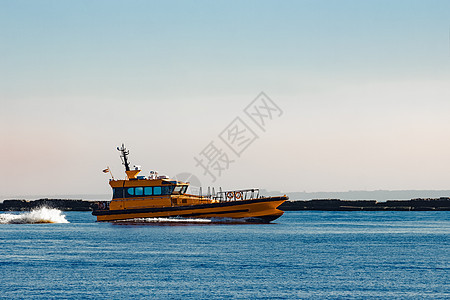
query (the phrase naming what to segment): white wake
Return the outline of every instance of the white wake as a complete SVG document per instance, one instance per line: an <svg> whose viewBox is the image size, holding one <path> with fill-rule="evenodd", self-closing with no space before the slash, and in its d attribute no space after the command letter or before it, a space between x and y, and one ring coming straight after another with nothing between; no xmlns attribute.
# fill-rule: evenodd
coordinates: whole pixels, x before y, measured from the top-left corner
<svg viewBox="0 0 450 300"><path fill-rule="evenodd" d="M194 218L172 217L158 217L154 218L137 218L121 220L113 221L113 223L122 224L150 224L154 223L159 224L220 224L241 224L249 222L249 218L216 218Z"/></svg>
<svg viewBox="0 0 450 300"><path fill-rule="evenodd" d="M211 219L201 219L185 218L171 217L173 218L167 217L161 217L157 218L138 218L130 219L115 221L117 223L211 223Z"/></svg>
<svg viewBox="0 0 450 300"><path fill-rule="evenodd" d="M64 216L60 210L51 208L41 207L43 208L34 209L28 212L18 214L14 214L6 213L0 214L0 224L27 224L50 223L69 223Z"/></svg>

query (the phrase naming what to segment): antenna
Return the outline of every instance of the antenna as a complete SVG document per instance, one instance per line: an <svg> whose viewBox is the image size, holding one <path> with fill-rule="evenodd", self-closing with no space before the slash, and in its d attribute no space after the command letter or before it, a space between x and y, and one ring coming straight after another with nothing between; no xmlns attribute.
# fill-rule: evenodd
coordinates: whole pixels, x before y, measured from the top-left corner
<svg viewBox="0 0 450 300"><path fill-rule="evenodd" d="M127 171L130 171L130 168L128 159L127 155L129 154L129 149L128 151L125 147L123 143L120 149L118 146L117 149L120 153L121 151L121 157L122 163L125 167L126 172Z"/></svg>

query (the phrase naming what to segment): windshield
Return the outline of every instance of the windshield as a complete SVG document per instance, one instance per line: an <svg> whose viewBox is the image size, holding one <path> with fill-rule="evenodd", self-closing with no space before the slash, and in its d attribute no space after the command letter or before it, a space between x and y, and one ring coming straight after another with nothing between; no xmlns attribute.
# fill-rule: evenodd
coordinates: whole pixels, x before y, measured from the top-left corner
<svg viewBox="0 0 450 300"><path fill-rule="evenodd" d="M178 185L176 186L175 187L173 193L176 194L184 194L186 192L187 188L187 186L185 185Z"/></svg>

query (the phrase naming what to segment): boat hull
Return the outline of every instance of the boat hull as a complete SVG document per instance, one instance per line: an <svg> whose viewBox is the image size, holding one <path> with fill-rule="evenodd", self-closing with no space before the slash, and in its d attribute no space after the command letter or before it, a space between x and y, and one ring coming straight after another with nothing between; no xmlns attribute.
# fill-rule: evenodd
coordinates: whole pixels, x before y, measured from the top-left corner
<svg viewBox="0 0 450 300"><path fill-rule="evenodd" d="M276 208L288 199L285 195L281 197L269 197L245 200L194 205L182 206L160 207L154 207L134 209L110 210L94 210L92 214L97 216L97 221L111 221L126 220L138 218L178 217L189 218L222 218L243 219L249 222L255 222L268 223L280 217L284 212Z"/></svg>

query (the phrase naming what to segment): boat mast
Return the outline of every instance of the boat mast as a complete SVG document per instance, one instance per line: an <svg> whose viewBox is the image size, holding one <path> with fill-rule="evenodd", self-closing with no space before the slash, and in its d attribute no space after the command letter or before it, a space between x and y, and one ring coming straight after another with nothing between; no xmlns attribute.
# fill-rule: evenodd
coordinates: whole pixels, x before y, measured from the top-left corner
<svg viewBox="0 0 450 300"><path fill-rule="evenodd" d="M122 163L125 167L126 172L127 171L130 171L130 168L128 159L127 155L129 154L129 150L127 150L124 146L124 144L122 144L121 148L117 147L117 150L121 152L121 157Z"/></svg>

